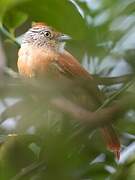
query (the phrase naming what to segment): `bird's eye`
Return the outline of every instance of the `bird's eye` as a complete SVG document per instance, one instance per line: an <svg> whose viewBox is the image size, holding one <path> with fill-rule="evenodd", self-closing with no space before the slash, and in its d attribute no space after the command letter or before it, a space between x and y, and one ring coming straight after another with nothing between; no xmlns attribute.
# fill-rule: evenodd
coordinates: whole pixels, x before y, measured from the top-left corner
<svg viewBox="0 0 135 180"><path fill-rule="evenodd" d="M45 31L45 33L44 33L46 37L50 38L51 36L51 32L49 31Z"/></svg>

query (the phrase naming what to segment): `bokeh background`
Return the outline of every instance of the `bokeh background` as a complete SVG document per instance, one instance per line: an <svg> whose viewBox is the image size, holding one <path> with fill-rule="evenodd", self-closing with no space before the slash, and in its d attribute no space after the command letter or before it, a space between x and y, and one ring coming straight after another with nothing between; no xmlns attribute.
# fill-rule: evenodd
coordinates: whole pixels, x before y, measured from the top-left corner
<svg viewBox="0 0 135 180"><path fill-rule="evenodd" d="M41 180L45 179L50 180L58 179L59 180L112 180L135 180L135 115L134 92L135 88L134 84L135 58L135 0L37 0L0 0L0 145L0 180L18 180L20 179ZM97 78L104 77L116 77L111 85L100 85L101 90L105 93L108 101L115 101L127 97L126 110L118 117L114 123L117 133L119 134L122 145L121 157L119 161L115 160L113 154L107 150L104 142L96 126L85 127L86 125L75 120L74 117L55 108L50 109L49 100L72 89L72 86L63 85L56 82L45 81L45 84L29 80L19 79L17 75L17 55L23 35L31 25L31 23L36 21L44 22L62 32L71 36L72 40L67 43L66 47L80 62L83 66ZM120 75L124 75L124 78L118 83ZM109 78L106 82L110 82ZM132 95L129 99L128 95Z"/></svg>

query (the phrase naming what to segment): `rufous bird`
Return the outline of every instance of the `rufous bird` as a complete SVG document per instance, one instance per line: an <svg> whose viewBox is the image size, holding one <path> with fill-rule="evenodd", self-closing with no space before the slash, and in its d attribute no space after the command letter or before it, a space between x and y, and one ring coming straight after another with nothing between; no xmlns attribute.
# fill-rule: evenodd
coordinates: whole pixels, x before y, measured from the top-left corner
<svg viewBox="0 0 135 180"><path fill-rule="evenodd" d="M65 40L69 38L68 36L56 31L51 27L43 23L35 23L25 34L22 42L21 47L18 53L18 64L17 62L19 72L22 76L31 78L32 77L44 77L49 73L51 72L53 66L56 70L59 73L56 73L69 78L74 81L75 78L80 78L86 79L89 83L93 84L92 87L95 92L95 99L97 99L102 103L103 101L101 93L96 84L94 84L94 78L93 78L91 74L84 69L75 57L70 54L69 52L64 49L65 41ZM117 159L119 159L120 153L120 144L119 139L116 134L114 129L113 129L112 125L108 125L108 126L103 127L102 126L101 131L109 149L113 151L115 154Z"/></svg>

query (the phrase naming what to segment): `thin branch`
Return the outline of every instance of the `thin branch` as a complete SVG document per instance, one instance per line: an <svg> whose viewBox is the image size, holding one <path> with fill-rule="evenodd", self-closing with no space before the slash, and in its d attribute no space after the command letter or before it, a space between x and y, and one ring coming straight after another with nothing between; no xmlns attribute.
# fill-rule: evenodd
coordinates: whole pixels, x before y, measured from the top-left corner
<svg viewBox="0 0 135 180"><path fill-rule="evenodd" d="M113 101L120 95L124 92L126 91L124 90L126 90L133 84L133 80L131 80L131 81L123 85L123 87L122 87L116 92L111 96L104 101L104 103L97 109L99 110L103 108L112 103L112 101Z"/></svg>
<svg viewBox="0 0 135 180"><path fill-rule="evenodd" d="M1 22L0 24L0 30L2 34L3 34L12 41L19 47L20 47L20 44L12 34L6 30L2 24Z"/></svg>
<svg viewBox="0 0 135 180"><path fill-rule="evenodd" d="M27 176L32 172L42 167L45 163L46 162L43 161L39 162L35 162L24 168L14 177L10 179L13 180L18 180L25 177L26 176Z"/></svg>
<svg viewBox="0 0 135 180"><path fill-rule="evenodd" d="M119 76L113 77L100 77L97 75L93 75L93 77L94 77L96 82L98 83L96 84L103 85L112 85L124 83L128 83L127 82L132 80L135 76L135 74L128 74L126 75Z"/></svg>
<svg viewBox="0 0 135 180"><path fill-rule="evenodd" d="M82 107L79 106L66 99L62 97L60 98L56 98L52 100L51 99L51 104L65 113L67 113L72 116L77 120L81 122L82 123L84 123L91 127L97 127L109 124L110 123L115 120L122 115L130 108L132 107L127 103L127 99L123 99L119 101L110 107L104 108L97 111L92 112L82 108ZM132 98L131 96L130 101ZM134 105L135 105L135 104L133 101Z"/></svg>

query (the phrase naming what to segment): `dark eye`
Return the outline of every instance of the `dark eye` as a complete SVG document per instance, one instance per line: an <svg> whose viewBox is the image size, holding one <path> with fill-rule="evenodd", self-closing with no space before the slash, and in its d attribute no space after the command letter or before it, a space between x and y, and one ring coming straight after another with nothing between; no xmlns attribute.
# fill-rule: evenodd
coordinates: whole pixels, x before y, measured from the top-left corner
<svg viewBox="0 0 135 180"><path fill-rule="evenodd" d="M50 31L45 31L45 33L44 33L46 37L50 38L51 36L51 35Z"/></svg>

